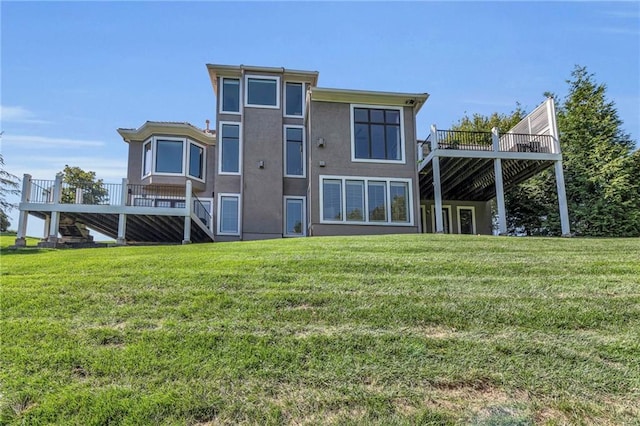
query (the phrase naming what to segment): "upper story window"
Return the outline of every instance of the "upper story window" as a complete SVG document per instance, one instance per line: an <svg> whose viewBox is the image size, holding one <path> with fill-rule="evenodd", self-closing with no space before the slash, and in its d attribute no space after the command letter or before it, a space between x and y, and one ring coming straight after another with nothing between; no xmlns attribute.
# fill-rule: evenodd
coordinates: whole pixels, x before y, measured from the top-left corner
<svg viewBox="0 0 640 426"><path fill-rule="evenodd" d="M403 113L401 108L381 108L352 105L352 161L388 162L404 163Z"/></svg>
<svg viewBox="0 0 640 426"><path fill-rule="evenodd" d="M304 128L301 126L285 126L285 176L290 177L305 177L305 161Z"/></svg>
<svg viewBox="0 0 640 426"><path fill-rule="evenodd" d="M153 137L143 144L143 160L142 176L144 177L155 174L162 175L167 175L186 176L200 180L204 180L205 160L205 147L195 142L185 138L163 137Z"/></svg>
<svg viewBox="0 0 640 426"><path fill-rule="evenodd" d="M303 107L304 101L303 97L304 89L303 91L304 83L289 82L285 82L285 116L296 117L303 117Z"/></svg>
<svg viewBox="0 0 640 426"><path fill-rule="evenodd" d="M240 174L240 124L234 123L222 122L220 125L220 141L219 145L220 149L219 154L219 174Z"/></svg>
<svg viewBox="0 0 640 426"><path fill-rule="evenodd" d="M256 76L246 76L245 79L246 88L245 95L245 105L252 107L271 108L278 109L280 106L279 96L280 90L280 77Z"/></svg>
<svg viewBox="0 0 640 426"><path fill-rule="evenodd" d="M221 109L220 112L229 113L240 113L240 80L235 78L226 78L222 77Z"/></svg>

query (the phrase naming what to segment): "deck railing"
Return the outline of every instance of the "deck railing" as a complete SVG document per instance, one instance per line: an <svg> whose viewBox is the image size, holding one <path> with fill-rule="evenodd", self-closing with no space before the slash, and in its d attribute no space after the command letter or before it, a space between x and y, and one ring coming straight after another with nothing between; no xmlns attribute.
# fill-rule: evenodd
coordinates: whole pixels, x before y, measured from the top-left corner
<svg viewBox="0 0 640 426"><path fill-rule="evenodd" d="M437 130L437 140L438 148L443 149L475 150L486 151L493 150L492 133L490 132L464 131L446 130Z"/></svg>
<svg viewBox="0 0 640 426"><path fill-rule="evenodd" d="M499 151L531 152L536 153L554 153L554 138L550 135L538 135L515 133L505 133L500 136L499 143Z"/></svg>

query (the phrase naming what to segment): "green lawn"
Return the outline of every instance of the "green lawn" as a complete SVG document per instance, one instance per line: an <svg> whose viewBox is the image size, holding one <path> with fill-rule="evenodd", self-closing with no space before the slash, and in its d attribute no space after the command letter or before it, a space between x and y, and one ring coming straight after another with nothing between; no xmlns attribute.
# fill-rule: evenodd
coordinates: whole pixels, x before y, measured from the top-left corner
<svg viewBox="0 0 640 426"><path fill-rule="evenodd" d="M75 250L2 250L1 261L0 424L130 425L147 424L448 424L516 425L539 424L640 424L640 239L549 239L427 235L315 238L183 246L127 247ZM3 236L2 247L14 242Z"/></svg>

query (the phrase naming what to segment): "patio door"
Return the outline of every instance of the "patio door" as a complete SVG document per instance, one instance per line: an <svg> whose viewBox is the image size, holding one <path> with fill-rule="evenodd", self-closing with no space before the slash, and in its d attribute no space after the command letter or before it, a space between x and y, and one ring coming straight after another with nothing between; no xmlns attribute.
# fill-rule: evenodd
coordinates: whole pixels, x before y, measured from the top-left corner
<svg viewBox="0 0 640 426"><path fill-rule="evenodd" d="M457 216L458 234L476 234L475 208L472 206L457 206Z"/></svg>
<svg viewBox="0 0 640 426"><path fill-rule="evenodd" d="M443 233L448 234L452 233L451 224L451 206L442 206L443 229ZM435 206L432 205L432 232L435 233L436 231L435 210Z"/></svg>

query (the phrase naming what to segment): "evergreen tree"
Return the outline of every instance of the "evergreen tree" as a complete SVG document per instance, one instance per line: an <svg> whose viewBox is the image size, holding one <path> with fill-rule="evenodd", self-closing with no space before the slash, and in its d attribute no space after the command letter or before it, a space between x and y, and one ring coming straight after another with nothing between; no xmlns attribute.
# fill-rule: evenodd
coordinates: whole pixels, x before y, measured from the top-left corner
<svg viewBox="0 0 640 426"><path fill-rule="evenodd" d="M16 195L20 193L19 189L19 179L14 175L6 171L4 161L2 154L0 154L0 211L4 215L15 206L7 200L7 196L12 195Z"/></svg>

